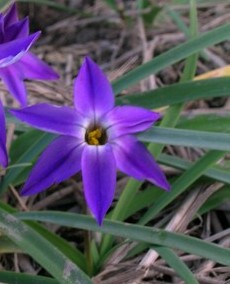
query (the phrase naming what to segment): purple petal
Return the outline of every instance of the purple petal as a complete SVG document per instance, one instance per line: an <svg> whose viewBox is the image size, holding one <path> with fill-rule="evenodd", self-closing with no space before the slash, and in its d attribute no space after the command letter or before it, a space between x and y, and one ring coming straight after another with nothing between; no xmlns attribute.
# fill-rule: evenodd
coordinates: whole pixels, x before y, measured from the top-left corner
<svg viewBox="0 0 230 284"><path fill-rule="evenodd" d="M0 45L0 68L2 68L12 64L18 61L28 50L37 39L39 37L40 33L41 32L37 32L25 38L19 39L14 40Z"/></svg>
<svg viewBox="0 0 230 284"><path fill-rule="evenodd" d="M5 33L4 40L6 42L22 38L28 37L29 31L29 22L28 17L27 17L20 21L19 21L5 29Z"/></svg>
<svg viewBox="0 0 230 284"><path fill-rule="evenodd" d="M4 110L1 101L0 102L0 163L3 167L7 167L8 163L8 159L6 147L6 134L5 119Z"/></svg>
<svg viewBox="0 0 230 284"><path fill-rule="evenodd" d="M21 72L23 73L23 77L27 79L49 80L55 80L59 78L59 75L50 67L44 62L30 52L28 52L16 63L18 68L20 68Z"/></svg>
<svg viewBox="0 0 230 284"><path fill-rule="evenodd" d="M6 14L4 16L5 27L7 27L13 24L18 21L18 18L16 5L15 2L8 10Z"/></svg>
<svg viewBox="0 0 230 284"><path fill-rule="evenodd" d="M123 136L118 139L112 145L118 169L119 169L123 172L139 180L147 180L159 187L169 191L170 186L166 179L164 174L149 152L147 150L143 144L138 141L135 137L129 136Z"/></svg>
<svg viewBox="0 0 230 284"><path fill-rule="evenodd" d="M86 57L84 62L75 81L74 88L74 101L76 109L83 113L87 113L94 116L98 117L108 111L113 107L114 103L114 97L113 93L112 88L108 80L96 63L92 61L89 57Z"/></svg>
<svg viewBox="0 0 230 284"><path fill-rule="evenodd" d="M22 195L30 195L38 193L46 189L52 185L60 182L67 179L72 176L80 170L81 166L81 156L83 148L82 144L79 144L79 141L75 138L67 136L60 136L50 144L42 154L38 161L35 165L31 172L29 177L21 192Z"/></svg>
<svg viewBox="0 0 230 284"><path fill-rule="evenodd" d="M22 75L18 69L13 65L12 65L5 68L0 68L0 77L4 82L8 88L8 89L11 94L21 105L21 106L25 106L27 103L27 93L24 82L23 81Z"/></svg>
<svg viewBox="0 0 230 284"><path fill-rule="evenodd" d="M31 125L32 126L42 130L63 135L68 135L84 139L85 132L84 123L84 117L78 113L76 110L69 107L61 107L50 105L45 103L41 103L35 105L18 110L11 110L11 113L19 119Z"/></svg>
<svg viewBox="0 0 230 284"><path fill-rule="evenodd" d="M0 43L2 44L4 40L4 19L2 15L0 13Z"/></svg>
<svg viewBox="0 0 230 284"><path fill-rule="evenodd" d="M104 120L109 124L111 125L112 123L112 126L108 128L108 133L109 137L113 139L114 138L119 136L122 135L139 132L143 131L147 129L152 126L152 124L156 121L161 117L160 114L140 107L124 106L120 106L122 107L116 107L109 112L106 116Z"/></svg>
<svg viewBox="0 0 230 284"><path fill-rule="evenodd" d="M105 215L111 204L113 199L115 190L116 182L116 166L115 161L112 150L109 144L102 146L85 146L82 157L82 174L83 178L84 190L86 201L92 213L95 217L99 225L101 225Z"/></svg>

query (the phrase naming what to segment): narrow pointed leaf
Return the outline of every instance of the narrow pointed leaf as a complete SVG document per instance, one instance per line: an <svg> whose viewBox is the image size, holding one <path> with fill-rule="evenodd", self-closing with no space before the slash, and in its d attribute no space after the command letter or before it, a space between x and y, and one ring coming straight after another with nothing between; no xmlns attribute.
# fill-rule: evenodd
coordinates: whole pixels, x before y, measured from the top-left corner
<svg viewBox="0 0 230 284"><path fill-rule="evenodd" d="M182 170L186 170L190 167L191 167L193 163L174 156L169 155L165 154L161 154L158 159L159 162L165 165L174 167L175 168ZM215 167L211 167L206 171L204 172L204 176L215 180L221 182L230 184L230 174L229 170L226 169L226 170L219 168Z"/></svg>
<svg viewBox="0 0 230 284"><path fill-rule="evenodd" d="M15 284L57 284L61 283L56 280L48 277L47 277L32 275L27 274L23 273L10 272L6 271L0 271L0 283Z"/></svg>
<svg viewBox="0 0 230 284"><path fill-rule="evenodd" d="M177 145L181 146L194 147L209 149L228 151L230 151L230 134L222 133L216 133L201 131L187 130L158 127L155 127L139 135L139 140L147 142L152 142L162 144Z"/></svg>
<svg viewBox="0 0 230 284"><path fill-rule="evenodd" d="M146 92L139 94L134 94L131 96L122 96L116 99L116 103L120 105L121 104L127 104L136 105L152 109L157 108L164 106L187 102L200 99L210 99L214 97L221 97L230 95L230 78L216 78L212 79L197 81L192 81L183 83L179 83L164 87L151 91Z"/></svg>
<svg viewBox="0 0 230 284"><path fill-rule="evenodd" d="M17 164L29 162L33 161L42 151L54 138L55 136L35 130L32 130L22 135L12 144L10 156L13 163L11 164ZM8 171L7 172L0 184L0 194L4 193L10 183L11 184L23 171L22 166L17 168L13 168Z"/></svg>
<svg viewBox="0 0 230 284"><path fill-rule="evenodd" d="M158 246L154 246L153 249L159 253L159 254L176 272L187 284L199 284L192 272L189 269L185 264L171 249L164 247Z"/></svg>
<svg viewBox="0 0 230 284"><path fill-rule="evenodd" d="M0 209L0 227L1 233L6 235L21 248L24 252L29 254L35 260L55 278L62 284L90 284L92 283L88 276L82 272L79 268L62 253L54 246L48 241L27 225L12 215L8 213L2 209Z"/></svg>
<svg viewBox="0 0 230 284"><path fill-rule="evenodd" d="M211 31L201 35L182 44L162 54L150 61L144 64L129 72L121 78L114 82L113 87L116 94L129 87L137 83L141 80L145 78L162 70L168 66L173 64L201 50L206 47L216 44L229 38L230 36L230 23L217 28Z"/></svg>
<svg viewBox="0 0 230 284"><path fill-rule="evenodd" d="M230 265L230 249L226 248L192 237L170 232L163 230L136 225L114 221L104 220L103 226L98 226L94 219L90 217L79 214L69 213L63 212L47 211L39 212L24 212L15 214L17 217L24 220L34 220L58 224L64 226L106 233L136 241L169 247L179 249L183 251L201 256L208 259L211 259L219 263L226 265Z"/></svg>
<svg viewBox="0 0 230 284"><path fill-rule="evenodd" d="M224 156L225 152L217 151L210 151L202 157L195 163L185 172L173 183L171 191L167 195L163 194L157 199L155 201L154 205L150 207L144 215L140 219L138 223L145 224L153 218L163 209L168 205L193 184L197 180L201 177L203 173L220 159Z"/></svg>

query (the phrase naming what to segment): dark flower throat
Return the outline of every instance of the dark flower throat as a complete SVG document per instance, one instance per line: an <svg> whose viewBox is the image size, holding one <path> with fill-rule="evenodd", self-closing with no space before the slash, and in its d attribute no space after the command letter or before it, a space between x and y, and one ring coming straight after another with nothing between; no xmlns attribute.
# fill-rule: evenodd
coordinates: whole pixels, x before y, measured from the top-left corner
<svg viewBox="0 0 230 284"><path fill-rule="evenodd" d="M102 128L98 126L96 126L88 129L85 134L85 141L90 145L102 145L106 144L107 140L107 135L105 129Z"/></svg>

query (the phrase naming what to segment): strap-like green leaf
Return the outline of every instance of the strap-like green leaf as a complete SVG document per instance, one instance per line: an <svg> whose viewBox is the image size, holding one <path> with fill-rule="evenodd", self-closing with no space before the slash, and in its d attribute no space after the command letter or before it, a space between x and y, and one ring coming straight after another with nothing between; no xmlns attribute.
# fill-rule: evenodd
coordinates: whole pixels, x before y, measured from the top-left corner
<svg viewBox="0 0 230 284"><path fill-rule="evenodd" d="M161 257L170 265L185 282L187 284L199 284L192 272L189 269L181 259L170 249L165 247L159 246L154 246L153 249L158 252Z"/></svg>
<svg viewBox="0 0 230 284"><path fill-rule="evenodd" d="M204 48L218 43L227 39L230 37L230 23L217 28L211 31L201 35L182 44L162 54L150 61L140 66L129 72L121 78L113 83L113 87L116 94L129 87L135 84L141 80L149 76L162 70L166 67L171 65L193 54L198 52Z"/></svg>
<svg viewBox="0 0 230 284"><path fill-rule="evenodd" d="M27 253L45 269L55 278L62 284L90 284L92 283L88 276L83 272L70 260L54 246L48 241L34 230L14 216L8 213L2 209L0 209L0 229L1 233L6 235L10 239L20 248L26 253Z"/></svg>
<svg viewBox="0 0 230 284"><path fill-rule="evenodd" d="M191 147L196 147L208 149L221 150L226 151L230 151L230 134L222 133L215 133L202 131L198 131L177 129L166 128L160 127L153 127L153 128L145 132L138 135L138 136L141 141L158 143L161 144L175 145Z"/></svg>
<svg viewBox="0 0 230 284"><path fill-rule="evenodd" d="M170 192L167 192L162 195L155 201L154 205L150 207L144 215L140 218L139 223L142 224L146 224L150 220L156 216L160 211L168 205L174 200L189 187L193 183L200 177L201 177L203 173L220 159L224 156L225 153L220 151L210 151L203 156L186 171L176 179L176 180L173 184Z"/></svg>
<svg viewBox="0 0 230 284"><path fill-rule="evenodd" d="M165 154L161 154L158 159L158 161L165 165L171 166L178 169L182 170L186 170L191 167L193 163L174 156L169 155ZM210 167L205 173L204 171L204 176L207 177L208 177L217 181L230 184L230 174L229 170L226 170L215 167Z"/></svg>
<svg viewBox="0 0 230 284"><path fill-rule="evenodd" d="M31 130L21 135L18 139L14 141L11 148L10 156L12 162L17 164L29 162L33 161L49 143L53 140L55 136L51 134L35 130ZM11 184L23 171L22 166L17 168L13 168L8 171L7 172L0 184L0 194L4 193L10 183Z"/></svg>
<svg viewBox="0 0 230 284"><path fill-rule="evenodd" d="M220 246L192 237L153 228L114 221L104 220L103 226L98 226L94 219L88 216L72 213L49 211L44 211L42 212L24 212L15 214L17 217L24 220L35 220L53 223L74 228L78 228L88 230L101 232L118 236L132 240L163 246L179 249L186 252L204 257L204 258L211 259L219 263L226 265L230 265L230 249L220 247Z"/></svg>
<svg viewBox="0 0 230 284"><path fill-rule="evenodd" d="M140 94L135 94L131 96L122 96L116 99L117 104L127 104L136 105L152 109L169 105L180 103L184 103L190 101L201 99L210 99L214 97L222 97L230 95L230 78L216 78L214 79L195 81L193 81L182 83L175 84L150 91Z"/></svg>
<svg viewBox="0 0 230 284"><path fill-rule="evenodd" d="M40 276L31 275L23 273L8 272L4 271L0 271L0 283L15 284L57 284L61 283L56 280L51 278Z"/></svg>

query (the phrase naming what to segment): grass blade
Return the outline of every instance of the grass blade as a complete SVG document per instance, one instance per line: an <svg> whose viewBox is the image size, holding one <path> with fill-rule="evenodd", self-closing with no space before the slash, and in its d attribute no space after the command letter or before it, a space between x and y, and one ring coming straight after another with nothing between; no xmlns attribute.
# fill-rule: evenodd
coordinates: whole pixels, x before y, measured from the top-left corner
<svg viewBox="0 0 230 284"><path fill-rule="evenodd" d="M201 177L204 172L221 158L222 158L225 153L224 152L216 151L210 151L201 158L190 168L185 172L176 180L172 186L171 191L164 194L157 199L152 207L151 206L148 210L142 217L139 221L140 224L145 224L150 220L156 216L159 212L173 201L178 196L187 189L194 182L200 177Z"/></svg>
<svg viewBox="0 0 230 284"><path fill-rule="evenodd" d="M158 253L177 273L185 282L187 284L199 284L192 272L189 269L184 263L171 249L164 247L158 246L154 246L153 249L158 252Z"/></svg>
<svg viewBox="0 0 230 284"><path fill-rule="evenodd" d="M57 280L46 277L40 276L31 275L23 273L19 273L11 272L0 271L0 283L15 284L57 284L61 283L57 281Z"/></svg>
<svg viewBox="0 0 230 284"><path fill-rule="evenodd" d="M27 225L37 232L59 250L69 259L75 263L79 268L85 272L87 268L86 267L86 262L85 257L82 252L70 245L67 241L55 234L46 229L45 227L40 224L36 222L27 222ZM8 249L21 252L21 249L13 243L7 238L3 236L4 237L0 237L0 252L3 253L5 249L6 250ZM8 213L16 213L17 211L12 207L0 201L0 208L1 208Z"/></svg>
<svg viewBox="0 0 230 284"><path fill-rule="evenodd" d="M174 167L175 168L182 170L186 170L190 167L191 167L193 163L174 156L172 156L165 154L161 154L158 159L158 161L165 165ZM209 168L208 170L204 172L204 176L215 180L221 182L230 184L230 175L229 170L225 170L215 167L211 167L213 168Z"/></svg>
<svg viewBox="0 0 230 284"><path fill-rule="evenodd" d="M182 118L177 125L177 128L185 129L198 130L203 131L220 132L229 133L230 131L230 116L229 111L227 111L221 114L216 114L214 113L194 116L191 112L191 116L185 117Z"/></svg>
<svg viewBox="0 0 230 284"><path fill-rule="evenodd" d="M90 284L92 283L86 274L85 274L71 261L54 246L48 241L31 228L12 215L8 213L2 209L0 209L0 229L2 233L6 235L10 239L19 247L25 252L31 256L55 278L62 284Z"/></svg>
<svg viewBox="0 0 230 284"><path fill-rule="evenodd" d="M28 220L34 220L52 223L74 228L78 228L87 230L100 232L133 240L146 243L174 248L209 259L211 259L219 263L226 265L230 265L230 249L220 247L220 246L192 237L157 229L115 221L104 220L103 226L98 226L92 217L72 213L49 211L44 211L42 212L27 212L17 213L16 215L19 219Z"/></svg>
<svg viewBox="0 0 230 284"><path fill-rule="evenodd" d="M28 225L32 228L47 240L58 249L66 256L72 261L82 270L83 270L85 273L87 269L86 262L84 255L76 248L75 248L68 243L68 242L57 235L51 232L44 227L39 224L34 222L30 222Z"/></svg>
<svg viewBox="0 0 230 284"><path fill-rule="evenodd" d="M21 252L21 249L20 249L8 238L4 236L0 236L0 252L1 254L8 253L16 253Z"/></svg>
<svg viewBox="0 0 230 284"><path fill-rule="evenodd" d="M222 133L216 133L201 131L185 130L179 129L175 129L159 127L153 127L153 128L145 132L138 135L140 140L146 142L152 142L156 143L174 145L191 147L195 147L209 149L228 151L230 150L230 134Z"/></svg>
<svg viewBox="0 0 230 284"><path fill-rule="evenodd" d="M211 31L201 35L182 44L162 54L150 61L140 66L129 72L121 78L113 83L113 87L116 94L120 93L123 90L135 84L141 80L144 79L150 75L158 72L162 70L166 67L175 63L193 54L198 52L204 48L218 43L227 39L230 37L230 23L217 28Z"/></svg>
<svg viewBox="0 0 230 284"><path fill-rule="evenodd" d="M119 97L116 101L118 105L125 104L136 105L152 109L174 104L187 102L200 99L210 99L214 97L222 97L230 95L230 78L216 78L214 79L203 80L197 81L193 81L181 83L176 84L160 88L155 90L142 93L130 96L123 96Z"/></svg>
<svg viewBox="0 0 230 284"><path fill-rule="evenodd" d="M32 130L27 132L22 135L16 140L12 144L10 155L12 163L15 164L25 163L33 161L49 143L53 140L55 136L50 134L35 130ZM7 172L0 184L0 194L3 194L6 190L9 184L13 183L14 180L23 172L24 168L17 167L19 168L13 168L8 171Z"/></svg>
<svg viewBox="0 0 230 284"><path fill-rule="evenodd" d="M203 206L199 209L198 214L204 214L217 207L221 205L223 202L228 201L230 200L229 190L229 186L224 186L224 187L220 189L220 190L216 192L207 200Z"/></svg>

